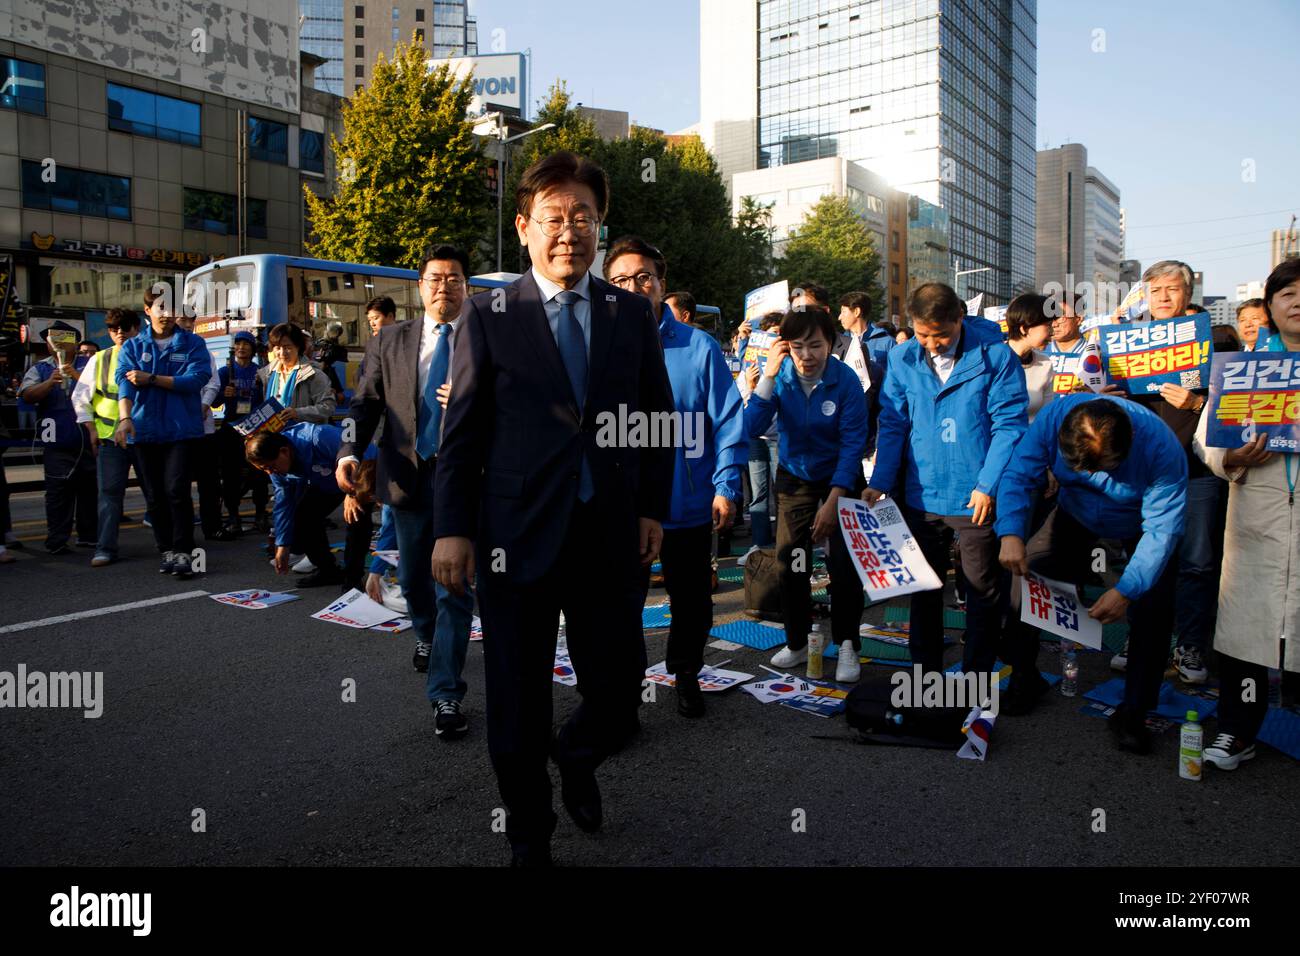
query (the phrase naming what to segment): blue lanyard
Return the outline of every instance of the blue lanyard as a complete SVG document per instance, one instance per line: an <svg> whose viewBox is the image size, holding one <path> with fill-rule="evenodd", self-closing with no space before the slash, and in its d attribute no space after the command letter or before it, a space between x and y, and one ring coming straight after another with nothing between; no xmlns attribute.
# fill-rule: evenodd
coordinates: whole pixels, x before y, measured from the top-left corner
<svg viewBox="0 0 1300 956"><path fill-rule="evenodd" d="M1296 456L1293 454L1284 454L1285 461L1286 475L1289 488L1289 504L1294 506L1295 495L1296 479L1292 474L1292 461Z"/></svg>

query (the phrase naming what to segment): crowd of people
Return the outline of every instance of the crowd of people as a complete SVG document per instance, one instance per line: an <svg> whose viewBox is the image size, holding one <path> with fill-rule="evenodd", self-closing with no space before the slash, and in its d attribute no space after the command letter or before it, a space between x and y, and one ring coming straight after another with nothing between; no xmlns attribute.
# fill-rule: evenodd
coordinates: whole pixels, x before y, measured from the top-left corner
<svg viewBox="0 0 1300 956"><path fill-rule="evenodd" d="M1130 642L1111 662L1125 677L1124 701L1109 722L1119 749L1144 754L1152 746L1146 722L1170 658L1185 683L1206 683L1211 651L1218 651L1220 730L1204 757L1226 771L1251 758L1268 699L1240 688L1266 686L1269 668L1300 671L1295 641L1300 591L1293 454L1269 454L1261 437L1235 450L1207 446L1206 390L1167 385L1151 396L1056 390L1052 355L1083 353L1082 302L1025 293L1008 303L1005 327L972 315L952 287L928 282L909 296L906 329L872 322L872 297L852 290L836 300L817 282L800 283L786 309L740 327L725 349L697 324L690 292L668 292L666 257L646 239L627 236L610 243L600 276L591 271L609 199L606 174L586 158L560 151L529 167L517 187L515 226L532 268L502 293L468 297L469 255L449 245L433 247L418 264L422 319L398 324L392 299L374 299L365 310L371 336L348 407L294 324L269 329L270 360L256 364L257 338L240 331L223 366L153 292L145 296L146 324L126 308L108 313L113 347L62 364L48 359L27 372L21 396L55 425L45 441L47 551L66 552L73 529L97 567L116 561L124 490L132 467L142 482L162 573L190 577L195 525L190 485L198 483L202 534L223 541L244 534L240 502L249 493L277 572L311 570L298 584L360 587L378 601L401 593L439 739L466 734L464 665L476 606L484 634L487 738L516 865L547 865L554 826L547 759L559 766L563 806L584 831L599 829L603 810L594 771L636 734L646 654L640 617L656 560L672 610L666 657L683 718L706 713L699 677L712 620L718 545L747 514L754 553L770 549L777 565L785 641L771 665L785 671L806 661L813 616L810 554L825 545L836 682L858 682L864 587L837 526L840 497L896 501L926 560L942 580L955 561L967 611L962 670L986 673L1000 656L1014 667L1000 713L1029 715L1048 687L1036 667L1040 633L1020 620L1016 576L1032 571L1078 585L1098 583L1095 553L1108 555L1107 587L1086 613L1104 624L1128 618ZM1300 350L1300 262L1289 260L1270 274L1263 298L1244 303L1214 349ZM944 668L943 590L910 595L911 660L929 672ZM1190 267L1167 259L1144 273L1149 320L1196 314ZM552 668L561 621L582 702L559 730L551 730ZM606 429L606 421L671 414L683 425L669 445ZM273 396L286 411L287 427L246 437L233 427ZM348 528L344 567L337 566L325 528L340 505ZM738 363L754 330L778 333L761 361ZM398 553L394 589L371 547Z"/></svg>

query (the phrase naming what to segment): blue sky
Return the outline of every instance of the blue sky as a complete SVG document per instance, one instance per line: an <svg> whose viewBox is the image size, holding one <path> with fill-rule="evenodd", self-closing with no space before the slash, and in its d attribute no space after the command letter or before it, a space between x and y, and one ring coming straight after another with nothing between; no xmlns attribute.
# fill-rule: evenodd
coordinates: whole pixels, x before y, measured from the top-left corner
<svg viewBox="0 0 1300 956"><path fill-rule="evenodd" d="M1286 226L1292 212L1300 214L1300 134L1296 119L1296 41L1300 34L1300 4L1290 0L1091 0L1090 4L1041 0L1038 11L1038 148L1078 142L1087 146L1089 161L1120 188L1129 223L1127 255L1148 264L1160 258L1181 258L1205 273L1205 294L1234 296L1236 283L1267 276L1269 232ZM577 8L518 0L470 0L478 17L481 48L487 53L493 29L502 28L507 50L533 49L531 98L535 101L556 78L564 77L575 99L593 107L627 110L634 122L672 132L698 120L699 3L709 0L660 0L653 4L613 3L585 6L576 30L555 13ZM1104 52L1093 52L1095 30L1104 30Z"/></svg>

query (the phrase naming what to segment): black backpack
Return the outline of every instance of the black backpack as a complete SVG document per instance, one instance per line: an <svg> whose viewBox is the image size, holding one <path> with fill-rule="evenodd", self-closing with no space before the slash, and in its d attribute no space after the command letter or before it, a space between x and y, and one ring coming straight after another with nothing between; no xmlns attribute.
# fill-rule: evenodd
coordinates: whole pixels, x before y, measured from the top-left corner
<svg viewBox="0 0 1300 956"><path fill-rule="evenodd" d="M748 555L744 569L744 585L745 611L748 615L770 621L781 621L779 578L779 567L774 549L761 549Z"/></svg>
<svg viewBox="0 0 1300 956"><path fill-rule="evenodd" d="M891 700L895 687L891 679L893 672L874 667L863 669L862 681L848 693L846 701L846 722L856 730L864 742L957 750L967 741L961 728L970 710L963 708L916 707L908 703L901 707L894 707Z"/></svg>

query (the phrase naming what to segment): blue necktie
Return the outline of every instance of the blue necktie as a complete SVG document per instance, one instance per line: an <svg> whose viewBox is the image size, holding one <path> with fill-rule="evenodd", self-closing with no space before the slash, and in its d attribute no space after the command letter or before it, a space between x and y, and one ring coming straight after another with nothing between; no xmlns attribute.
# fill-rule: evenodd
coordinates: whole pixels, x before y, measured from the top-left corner
<svg viewBox="0 0 1300 956"><path fill-rule="evenodd" d="M588 382L588 361L585 339L582 328L576 317L573 304L581 298L576 292L562 291L554 298L561 304L557 329L557 343L579 410L584 409ZM585 503L594 495L594 484L587 459L584 450L581 459L578 495L578 500Z"/></svg>
<svg viewBox="0 0 1300 956"><path fill-rule="evenodd" d="M428 375L418 411L418 436L416 449L420 459L429 460L436 454L439 446L441 421L443 410L437 398L437 390L446 380L449 367L449 341L450 325L438 324L435 329L437 340L432 357Z"/></svg>

